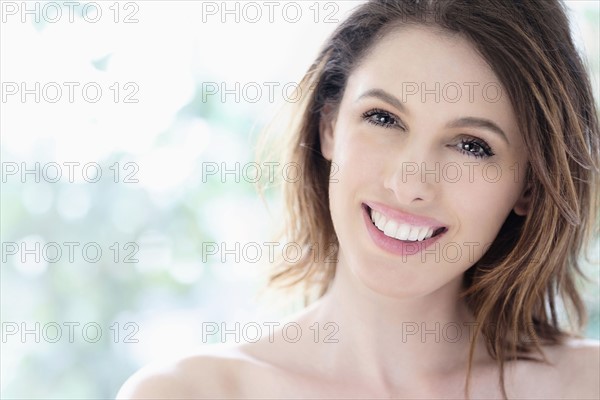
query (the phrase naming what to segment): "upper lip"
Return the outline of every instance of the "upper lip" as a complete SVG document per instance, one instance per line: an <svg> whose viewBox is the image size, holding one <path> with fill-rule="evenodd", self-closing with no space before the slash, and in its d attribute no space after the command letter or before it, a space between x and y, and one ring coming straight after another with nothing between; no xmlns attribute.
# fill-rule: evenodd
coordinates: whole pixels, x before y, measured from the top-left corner
<svg viewBox="0 0 600 400"><path fill-rule="evenodd" d="M447 228L444 224L434 218L416 215L408 213L407 212L398 210L377 202L365 202L364 204L373 210L377 211L384 215L388 220L390 219L402 223L417 227L433 227L434 229L443 228Z"/></svg>

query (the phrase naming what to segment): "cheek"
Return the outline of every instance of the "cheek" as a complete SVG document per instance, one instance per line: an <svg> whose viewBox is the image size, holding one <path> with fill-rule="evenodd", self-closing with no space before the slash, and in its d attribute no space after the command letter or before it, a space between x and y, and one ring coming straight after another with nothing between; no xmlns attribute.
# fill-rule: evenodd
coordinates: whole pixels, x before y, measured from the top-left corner
<svg viewBox="0 0 600 400"><path fill-rule="evenodd" d="M493 166L495 167L475 169L472 180L464 180L455 184L450 183L446 184L445 191L448 195L447 197L454 209L462 230L470 235L478 235L481 241L489 242L494 239L513 207L523 187L519 182L519 177L514 175L508 166Z"/></svg>
<svg viewBox="0 0 600 400"><path fill-rule="evenodd" d="M381 157L382 151L369 137L367 134L354 127L340 125L335 133L336 137L332 159L333 164L332 171L335 175L331 178L338 178L337 181L345 183L361 183L361 185L371 185L375 183L375 179L383 168L383 163L384 157Z"/></svg>

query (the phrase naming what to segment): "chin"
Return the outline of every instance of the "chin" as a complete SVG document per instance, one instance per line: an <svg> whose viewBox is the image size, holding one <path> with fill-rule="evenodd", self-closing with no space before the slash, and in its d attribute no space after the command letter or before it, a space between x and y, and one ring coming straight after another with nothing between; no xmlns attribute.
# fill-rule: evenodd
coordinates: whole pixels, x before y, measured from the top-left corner
<svg viewBox="0 0 600 400"><path fill-rule="evenodd" d="M387 265L383 263L377 263L372 261L360 261L357 263L346 264L347 273L350 274L354 283L359 285L371 292L384 296L397 299L403 299L418 298L437 288L431 286L432 282L427 280L423 275L424 271L420 273L413 269L416 267L392 265ZM360 260L356 256L353 260Z"/></svg>

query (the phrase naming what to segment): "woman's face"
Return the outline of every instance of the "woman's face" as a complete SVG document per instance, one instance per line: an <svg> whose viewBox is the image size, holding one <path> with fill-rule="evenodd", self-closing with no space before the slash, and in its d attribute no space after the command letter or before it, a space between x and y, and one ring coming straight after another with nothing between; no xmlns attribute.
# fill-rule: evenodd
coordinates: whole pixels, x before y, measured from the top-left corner
<svg viewBox="0 0 600 400"><path fill-rule="evenodd" d="M442 288L459 287L463 273L482 257L512 209L521 216L527 212L528 199L524 185L528 157L509 98L494 73L469 42L458 36L423 27L409 27L390 33L372 49L350 76L339 108L321 121L321 142L323 155L334 163L329 186L331 215L340 246L340 268L348 268L363 284L380 293L399 298L422 296Z"/></svg>

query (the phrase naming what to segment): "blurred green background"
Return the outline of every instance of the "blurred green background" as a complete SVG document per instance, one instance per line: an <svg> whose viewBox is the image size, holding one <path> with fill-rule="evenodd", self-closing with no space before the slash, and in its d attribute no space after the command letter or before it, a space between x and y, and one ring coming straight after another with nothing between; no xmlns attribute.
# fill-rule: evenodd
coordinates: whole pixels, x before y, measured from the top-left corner
<svg viewBox="0 0 600 400"><path fill-rule="evenodd" d="M252 161L257 132L285 100L284 84L299 81L322 42L357 1L301 2L302 19L292 24L275 11L273 23L264 15L258 23L207 15L206 3L190 1L139 1L101 4L102 18L93 24L81 16L86 3L76 7L72 23L63 4L61 21L47 22L56 15L50 5L45 18L9 14L12 9L2 2L3 18L0 34L0 81L33 83L96 82L104 89L100 102L87 102L76 89L74 101L18 101L18 96L2 101L0 115L2 168L40 165L40 170L55 162L62 167L63 177L55 183L29 175L2 175L1 204L2 267L0 271L2 332L0 384L2 398L113 398L123 381L139 367L151 361L180 354L205 344L201 340L202 322L225 322L275 319L284 312L255 296L264 283L264 271L254 262L222 262L218 256L203 260L203 243L267 242L277 225L240 169L239 184L229 175L223 184L220 173L205 176L206 169L226 163L227 168ZM580 47L586 51L598 99L599 41L599 7L596 1L568 2ZM64 253L58 262L36 261L33 256L8 255L9 243L42 247L54 241L66 251L65 242L78 242L72 262ZM585 296L591 318L586 335L599 339L598 263L586 266L592 280L586 287ZM254 82L243 97L207 95L215 87L234 88L237 82L241 86ZM88 163L100 166L103 175L96 183L86 181L81 167ZM80 251L87 242L103 249L98 262L88 262ZM74 182L68 182L66 162L80 163L74 170ZM114 101L113 83L120 85L119 102ZM271 83L277 83L272 100L267 95ZM254 102L256 86L263 90L259 100ZM41 13L48 2L37 2ZM32 331L22 340L23 327ZM58 324L63 335L56 340ZM269 192L266 199L277 202Z"/></svg>

